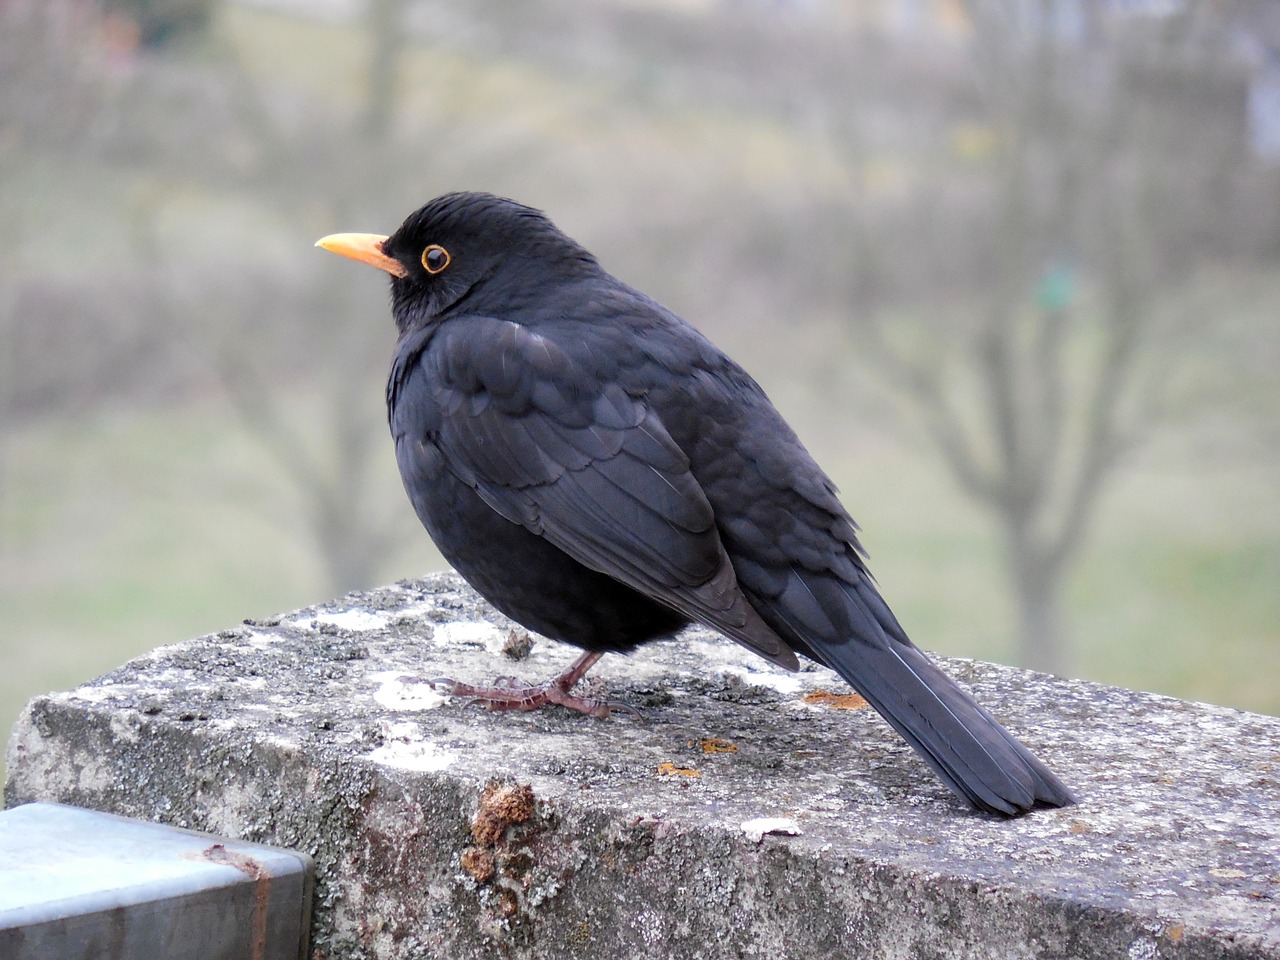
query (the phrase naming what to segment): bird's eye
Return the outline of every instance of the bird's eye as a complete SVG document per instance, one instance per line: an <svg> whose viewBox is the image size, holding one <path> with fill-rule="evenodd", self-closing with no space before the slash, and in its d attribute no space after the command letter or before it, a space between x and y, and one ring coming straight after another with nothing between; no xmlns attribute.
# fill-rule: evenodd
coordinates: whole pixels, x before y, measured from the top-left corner
<svg viewBox="0 0 1280 960"><path fill-rule="evenodd" d="M451 257L447 250L441 246L433 244L427 247L422 254L421 261L425 270L430 274L437 274L444 270L450 263Z"/></svg>

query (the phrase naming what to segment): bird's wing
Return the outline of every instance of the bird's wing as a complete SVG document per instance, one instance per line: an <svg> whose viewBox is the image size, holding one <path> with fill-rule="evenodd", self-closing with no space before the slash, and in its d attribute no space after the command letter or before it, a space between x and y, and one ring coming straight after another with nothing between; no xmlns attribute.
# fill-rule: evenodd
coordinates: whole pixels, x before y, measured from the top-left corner
<svg viewBox="0 0 1280 960"><path fill-rule="evenodd" d="M735 566L741 588L764 619L792 647L831 667L857 690L895 727L954 791L978 808L1010 815L1040 802L1061 806L1073 801L1069 789L912 643L878 591L861 558L854 523L840 503L835 488L756 385L744 376L732 381L723 377L696 378L692 404L682 397L678 408L698 410L694 424L681 421L675 405L659 401L676 435L685 438L697 474L715 510L723 542Z"/></svg>
<svg viewBox="0 0 1280 960"><path fill-rule="evenodd" d="M431 366L428 377L441 413L437 437L432 438L449 468L499 514L548 540L579 562L728 635L768 659L792 670L799 666L794 652L762 620L743 595L719 537L711 504L690 471L689 460L642 397L633 396L553 340L517 323L478 317L441 327L416 361Z"/></svg>

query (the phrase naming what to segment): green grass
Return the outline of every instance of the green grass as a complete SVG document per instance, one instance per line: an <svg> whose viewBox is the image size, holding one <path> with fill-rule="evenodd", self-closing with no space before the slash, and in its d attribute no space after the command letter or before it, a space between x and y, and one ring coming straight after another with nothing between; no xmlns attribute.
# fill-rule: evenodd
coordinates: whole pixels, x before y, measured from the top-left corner
<svg viewBox="0 0 1280 960"><path fill-rule="evenodd" d="M1188 463L1178 469L1155 458L1123 476L1106 505L1096 537L1073 579L1070 595L1078 660L1092 675L1110 682L1280 714L1280 694L1274 681L1280 670L1280 516L1274 468L1225 470Z"/></svg>

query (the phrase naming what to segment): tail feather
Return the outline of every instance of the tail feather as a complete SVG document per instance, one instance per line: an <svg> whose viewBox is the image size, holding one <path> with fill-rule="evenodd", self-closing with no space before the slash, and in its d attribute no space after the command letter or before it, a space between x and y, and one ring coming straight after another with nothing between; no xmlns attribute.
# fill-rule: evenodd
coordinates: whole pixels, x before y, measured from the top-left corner
<svg viewBox="0 0 1280 960"><path fill-rule="evenodd" d="M890 641L885 645L864 645L856 641L823 650L829 665L840 674L900 733L953 791L978 809L1008 815L1026 812L1038 803L1062 807L1076 802L1070 791L1045 765L915 647Z"/></svg>
<svg viewBox="0 0 1280 960"><path fill-rule="evenodd" d="M772 614L803 640L803 648L837 672L908 742L953 792L980 810L1014 817L1038 805L1067 806L1076 802L1068 787L968 694L911 643L870 582L864 579L855 585L842 584L855 635L834 643L818 640L779 605L767 604Z"/></svg>

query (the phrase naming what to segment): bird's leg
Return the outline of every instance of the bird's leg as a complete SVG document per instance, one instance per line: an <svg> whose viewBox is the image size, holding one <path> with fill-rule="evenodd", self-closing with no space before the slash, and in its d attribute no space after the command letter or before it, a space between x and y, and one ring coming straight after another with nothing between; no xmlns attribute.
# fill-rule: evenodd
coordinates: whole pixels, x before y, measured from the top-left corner
<svg viewBox="0 0 1280 960"><path fill-rule="evenodd" d="M451 695L470 697L473 701L483 703L491 710L532 711L552 703L595 717L607 717L611 711L610 704L596 699L574 696L569 692L604 654L596 652L588 652L583 654L564 672L541 686L481 688L443 678L437 682L449 686Z"/></svg>

